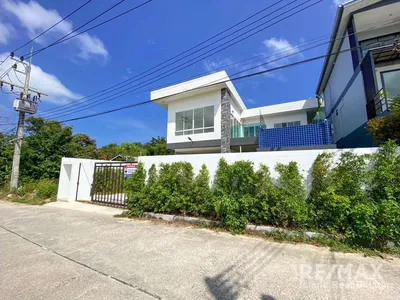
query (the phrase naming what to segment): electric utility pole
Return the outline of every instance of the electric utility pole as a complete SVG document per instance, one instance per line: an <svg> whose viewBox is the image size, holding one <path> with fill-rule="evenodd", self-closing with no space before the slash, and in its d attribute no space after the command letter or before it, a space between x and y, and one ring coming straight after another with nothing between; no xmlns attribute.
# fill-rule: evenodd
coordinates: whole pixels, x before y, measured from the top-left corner
<svg viewBox="0 0 400 300"><path fill-rule="evenodd" d="M14 58L13 52L10 57L17 62L12 67L14 71L25 75L25 81L23 86L14 83L1 80L1 84L5 83L11 86L12 90L15 86L22 90L20 97L14 100L14 108L19 114L17 129L17 136L15 140L14 152L13 159L11 177L10 186L10 190L18 188L18 184L20 163L21 149L23 136L23 132L25 119L25 113L33 114L37 112L37 101L41 95L48 95L35 89L30 88L29 86L31 71L31 65L32 57L30 56L29 64L24 61L22 56L20 60ZM21 63L24 67L25 71L17 70L17 63ZM30 95L30 91L35 93L39 96L35 96L31 99ZM33 48L31 48L31 56L32 54Z"/></svg>

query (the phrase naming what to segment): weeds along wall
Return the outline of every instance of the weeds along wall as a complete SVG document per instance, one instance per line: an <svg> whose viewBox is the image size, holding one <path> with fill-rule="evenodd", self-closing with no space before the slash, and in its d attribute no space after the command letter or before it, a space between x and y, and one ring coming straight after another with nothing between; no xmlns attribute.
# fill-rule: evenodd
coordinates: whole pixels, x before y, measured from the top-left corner
<svg viewBox="0 0 400 300"><path fill-rule="evenodd" d="M138 160L143 163L145 169L147 172L154 163L158 169L161 163L187 162L191 163L195 176L199 173L202 165L205 164L209 170L211 183L213 182L214 176L218 166L219 160L223 158L230 164L242 160L253 162L255 170L258 170L260 164L266 165L269 169L271 173L271 177L275 178L279 175L275 169L275 167L278 163L287 164L292 161L297 162L301 174L305 180L306 189L309 190L309 186L311 183L311 169L315 160L320 153L332 153L333 157L333 162L337 160L342 152L349 151L359 155L376 153L377 148L357 148L353 149L340 149L318 150L275 151L267 152L224 153L226 154L199 154L181 155L159 156L141 156Z"/></svg>

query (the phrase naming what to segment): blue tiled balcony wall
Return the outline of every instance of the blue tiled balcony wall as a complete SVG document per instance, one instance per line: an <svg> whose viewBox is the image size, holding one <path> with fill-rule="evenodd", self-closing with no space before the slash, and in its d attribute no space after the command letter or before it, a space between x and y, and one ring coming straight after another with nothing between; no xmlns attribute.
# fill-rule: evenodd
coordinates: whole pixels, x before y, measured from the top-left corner
<svg viewBox="0 0 400 300"><path fill-rule="evenodd" d="M296 126L281 128L273 128L269 129L259 128L259 148L293 147L304 146L311 146L332 144L332 139L330 129L330 124L328 120L326 120L321 123Z"/></svg>

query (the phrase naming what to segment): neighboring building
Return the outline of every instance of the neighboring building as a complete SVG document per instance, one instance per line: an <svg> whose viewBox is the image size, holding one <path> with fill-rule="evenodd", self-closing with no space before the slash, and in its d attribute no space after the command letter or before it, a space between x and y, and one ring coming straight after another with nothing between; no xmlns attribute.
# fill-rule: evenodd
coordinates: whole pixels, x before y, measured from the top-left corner
<svg viewBox="0 0 400 300"><path fill-rule="evenodd" d="M391 97L400 93L400 2L389 0L384 1L374 0L353 0L338 6L336 18L327 54L330 54L325 60L316 93L323 96L325 104L325 112L327 119L331 121L333 140L339 147L365 147L373 145L372 137L367 134L366 123L371 119L383 114L387 114ZM343 51L350 48L352 51Z"/></svg>
<svg viewBox="0 0 400 300"><path fill-rule="evenodd" d="M167 144L168 149L174 149L176 153L205 153L258 151L259 145L258 136L261 129L266 128L267 135L274 134L280 135L274 140L287 142L296 138L286 128L303 128L303 125L311 124L318 108L318 103L317 99L304 100L250 109L247 108L224 70L213 74L151 92L151 100L168 109ZM287 145L306 146L311 146L315 144L302 145L295 141ZM325 120L323 115L320 121Z"/></svg>

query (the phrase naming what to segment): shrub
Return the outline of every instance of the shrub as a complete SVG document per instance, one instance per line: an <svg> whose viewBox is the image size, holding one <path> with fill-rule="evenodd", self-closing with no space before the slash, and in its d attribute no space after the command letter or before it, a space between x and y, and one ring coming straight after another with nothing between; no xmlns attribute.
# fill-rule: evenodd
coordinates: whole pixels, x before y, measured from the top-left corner
<svg viewBox="0 0 400 300"><path fill-rule="evenodd" d="M231 165L228 165L224 159L220 159L214 182L214 196L215 208L217 215L221 220L222 225L234 232L242 231L249 220L250 209L253 215L257 213L253 212L256 208L254 196L255 192L256 177L254 171L252 162L248 161L237 161Z"/></svg>
<svg viewBox="0 0 400 300"><path fill-rule="evenodd" d="M335 192L339 195L346 196L352 201L359 201L363 202L365 199L365 192L364 188L366 181L366 157L362 155L358 155L353 153L354 152L346 151L341 153L340 158L338 163L332 170L332 181L335 187Z"/></svg>
<svg viewBox="0 0 400 300"><path fill-rule="evenodd" d="M194 181L192 195L192 202L191 213L195 215L211 216L215 216L215 211L213 199L212 194L210 187L210 179L209 172L205 164L203 164L198 175L196 177Z"/></svg>
<svg viewBox="0 0 400 300"><path fill-rule="evenodd" d="M379 248L385 246L386 242L389 241L400 243L400 205L396 201L392 200L383 200L378 207L378 212L377 217L375 221L377 225L377 232L376 243Z"/></svg>
<svg viewBox="0 0 400 300"><path fill-rule="evenodd" d="M127 202L127 207L129 211L132 216L140 216L144 213L143 206L143 202L142 202L145 197L145 189L146 171L144 168L143 163L139 163L136 170L130 177L126 179L124 188L126 192L128 197Z"/></svg>
<svg viewBox="0 0 400 300"><path fill-rule="evenodd" d="M227 163L225 159L221 158L219 161L217 170L214 177L214 181L213 185L214 189L214 194L216 198L222 197L230 195L230 188L229 190L230 184L230 167L228 163Z"/></svg>
<svg viewBox="0 0 400 300"><path fill-rule="evenodd" d="M37 191L36 195L40 198L46 199L49 198L55 197L57 194L57 188L58 186L56 181L51 179L41 179L37 182L36 187L36 191ZM27 184L29 190L29 183L28 185ZM31 187L32 189L32 184Z"/></svg>
<svg viewBox="0 0 400 300"><path fill-rule="evenodd" d="M222 225L231 231L237 233L242 232L248 222L248 214L249 202L252 200L251 197L247 196L237 199L227 196L222 196L216 203L216 209L217 215L221 221Z"/></svg>
<svg viewBox="0 0 400 300"><path fill-rule="evenodd" d="M160 196L158 199L159 210L169 213L181 213L185 214L191 211L191 196L193 185L193 168L191 164L186 162L175 162L170 165L168 164L162 164L160 169L159 180L159 184L161 185L162 189Z"/></svg>
<svg viewBox="0 0 400 300"><path fill-rule="evenodd" d="M377 232L377 227L375 223L375 220L377 212L377 208L375 204L371 203L358 203L351 209L350 216L350 225L346 232L346 236L352 243L361 245L366 246L371 246L375 241L376 236Z"/></svg>
<svg viewBox="0 0 400 300"><path fill-rule="evenodd" d="M307 210L307 204L305 198L305 189L303 183L303 179L300 173L296 162L291 162L287 165L277 164L276 169L279 174L276 199L274 201L274 205L271 209L274 221L277 225L285 227L302 227L308 221Z"/></svg>
<svg viewBox="0 0 400 300"><path fill-rule="evenodd" d="M351 201L349 197L345 195L338 195L334 187L329 187L327 191L321 192L319 196L320 202L316 212L316 219L318 223L318 227L326 230L331 233L343 232L347 229L348 225L348 216L350 212L351 205Z"/></svg>
<svg viewBox="0 0 400 300"><path fill-rule="evenodd" d="M159 177L155 164L154 165L153 163L148 172L148 176L146 185L144 191L144 195L142 195L143 198L141 202L142 202L142 207L144 211L158 211L157 206L157 200L161 192L161 187L159 183Z"/></svg>
<svg viewBox="0 0 400 300"><path fill-rule="evenodd" d="M385 143L376 154L372 155L372 170L370 171L371 182L369 183L370 189L370 197L379 202L385 199L395 199L400 205L400 155L396 148L396 144L394 141L390 141Z"/></svg>
<svg viewBox="0 0 400 300"><path fill-rule="evenodd" d="M374 138L376 144L387 141L392 140L396 141L396 143L400 144L400 96L395 96L389 103L391 111L391 115L387 116L375 118L368 121L368 125L367 127L369 132Z"/></svg>
<svg viewBox="0 0 400 300"><path fill-rule="evenodd" d="M324 152L319 154L313 164L311 171L312 181L310 191L308 198L309 208L310 217L313 219L315 227L320 227L319 223L321 224L319 215L321 214L320 210L324 200L322 198L321 193L327 192L329 187L332 186L332 176L331 172L332 166L332 154Z"/></svg>
<svg viewBox="0 0 400 300"><path fill-rule="evenodd" d="M258 171L255 173L254 188L254 196L250 204L249 211L249 221L258 224L267 223L271 223L271 206L273 201L276 197L276 189L273 184L269 169L267 166L261 164Z"/></svg>

